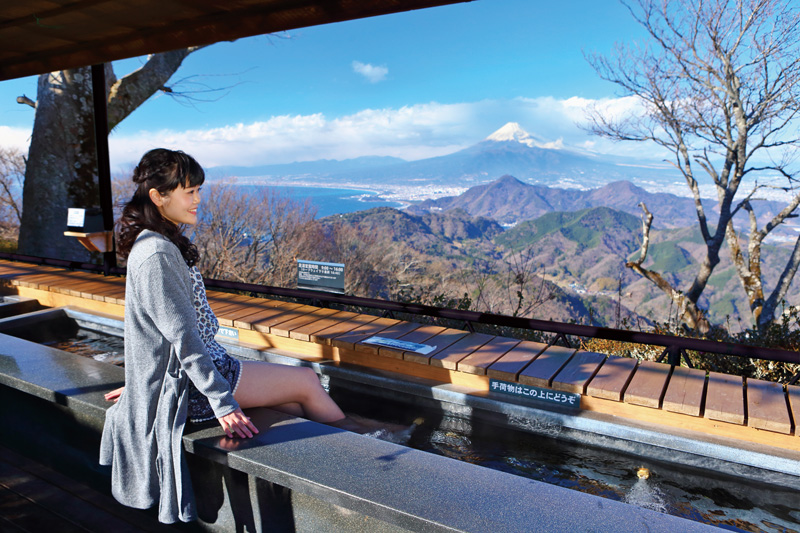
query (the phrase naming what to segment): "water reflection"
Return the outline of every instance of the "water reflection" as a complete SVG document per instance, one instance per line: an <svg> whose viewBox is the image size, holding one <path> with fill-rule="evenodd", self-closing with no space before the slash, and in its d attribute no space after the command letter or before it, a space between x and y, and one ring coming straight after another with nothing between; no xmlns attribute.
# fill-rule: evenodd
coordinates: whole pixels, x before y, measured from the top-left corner
<svg viewBox="0 0 800 533"><path fill-rule="evenodd" d="M484 422L474 423L470 417L452 416L393 399L376 398L337 386L328 390L345 411L389 423L409 427L409 432L397 436L375 433L375 437L406 443L410 447L563 487L737 531L800 533L800 493L772 485L760 485L720 474L695 470L679 469L667 464L651 462L613 450L600 449L559 439L562 428L551 421L517 418L510 421L510 426L499 427ZM51 346L117 364L122 363L122 339L81 330L76 337Z"/></svg>
<svg viewBox="0 0 800 533"><path fill-rule="evenodd" d="M108 335L84 329L79 329L76 334L65 339L60 339L54 342L44 343L49 346L72 353L119 366L123 366L124 362L124 342L122 338Z"/></svg>

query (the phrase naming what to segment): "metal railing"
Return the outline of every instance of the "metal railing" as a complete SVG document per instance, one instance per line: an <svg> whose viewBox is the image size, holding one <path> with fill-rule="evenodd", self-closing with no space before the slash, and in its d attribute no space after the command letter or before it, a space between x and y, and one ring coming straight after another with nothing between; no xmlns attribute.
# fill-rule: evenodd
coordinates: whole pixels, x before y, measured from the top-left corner
<svg viewBox="0 0 800 533"><path fill-rule="evenodd" d="M620 342L664 347L658 362L666 357L669 365L679 365L682 358L691 366L686 351L694 351L796 364L800 364L800 352L687 337L567 323L471 311L444 308L426 305L375 299L302 289L293 289L206 278L205 283L208 288L212 288L297 299L311 300L320 304L334 304L380 310L385 314L402 313L412 315L420 315L463 322L469 330L473 330L473 323L550 333L554 334L551 344L561 339L569 343L567 336L601 339ZM104 267L96 264L0 253L0 258L31 263L104 273ZM125 268L113 268L111 274L125 275ZM789 380L790 385L800 380L800 371Z"/></svg>

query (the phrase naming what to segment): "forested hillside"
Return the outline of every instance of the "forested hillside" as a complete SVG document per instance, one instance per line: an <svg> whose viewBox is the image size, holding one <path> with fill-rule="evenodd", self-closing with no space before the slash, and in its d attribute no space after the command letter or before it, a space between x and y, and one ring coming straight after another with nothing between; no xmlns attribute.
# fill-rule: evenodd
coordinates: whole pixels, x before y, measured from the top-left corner
<svg viewBox="0 0 800 533"><path fill-rule="evenodd" d="M669 194L651 194L624 181L591 191L562 190L525 184L508 175L490 184L474 187L457 197L423 202L403 211L384 207L321 220L324 225L349 228L374 240L372 246L393 251L384 253L387 288L395 277L394 297L405 295L424 299L459 299L466 295L475 309L549 319L616 326L622 317L646 323L666 321L675 310L655 286L624 266L639 255L642 223L636 205L643 200L666 221L653 232L646 266L662 273L678 286L691 283L703 245L699 234L691 226L690 203ZM737 330L751 320L744 296L726 249L701 302L713 323L729 323ZM780 273L770 265L783 265L791 250L775 246L765 248L765 277L770 284ZM800 291L793 287L788 303L800 303ZM628 207L622 211L606 204Z"/></svg>

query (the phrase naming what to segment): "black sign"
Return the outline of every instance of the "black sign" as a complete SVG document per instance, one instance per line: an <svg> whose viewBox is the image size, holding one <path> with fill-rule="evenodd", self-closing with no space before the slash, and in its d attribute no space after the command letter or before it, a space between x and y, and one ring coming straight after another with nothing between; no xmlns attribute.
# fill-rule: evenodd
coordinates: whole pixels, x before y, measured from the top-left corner
<svg viewBox="0 0 800 533"><path fill-rule="evenodd" d="M494 392L498 392L528 399L536 400L571 408L580 409L581 394L558 391L492 379L490 379L490 391Z"/></svg>
<svg viewBox="0 0 800 533"><path fill-rule="evenodd" d="M298 272L297 288L304 289L318 290L343 294L344 292L344 271L345 265L340 263L330 263L311 261L297 260Z"/></svg>

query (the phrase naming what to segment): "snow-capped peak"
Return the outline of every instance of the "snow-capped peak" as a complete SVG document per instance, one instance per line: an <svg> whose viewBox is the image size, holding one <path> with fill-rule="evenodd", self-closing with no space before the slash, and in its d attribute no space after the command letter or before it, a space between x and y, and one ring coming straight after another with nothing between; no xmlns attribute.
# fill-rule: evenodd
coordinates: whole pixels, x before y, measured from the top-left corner
<svg viewBox="0 0 800 533"><path fill-rule="evenodd" d="M516 122L509 122L486 138L486 140L499 142L510 141L515 141L530 147L558 149L563 147L563 143L562 139L552 142L546 142L533 136L527 132Z"/></svg>

